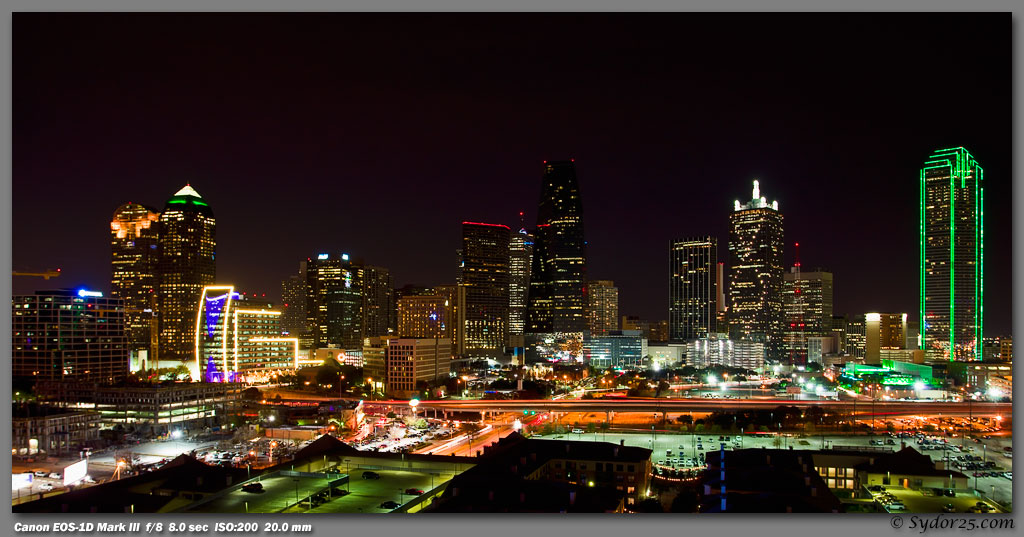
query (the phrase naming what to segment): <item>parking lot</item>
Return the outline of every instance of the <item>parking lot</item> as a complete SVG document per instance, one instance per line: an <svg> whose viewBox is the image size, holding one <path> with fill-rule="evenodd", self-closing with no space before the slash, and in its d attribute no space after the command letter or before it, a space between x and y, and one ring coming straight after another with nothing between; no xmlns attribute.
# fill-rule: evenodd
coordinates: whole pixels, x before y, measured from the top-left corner
<svg viewBox="0 0 1024 537"><path fill-rule="evenodd" d="M333 513L384 513L394 510L380 507L383 502L393 501L401 505L413 500L418 496L404 493L411 488L427 492L451 479L454 475L450 473L433 476L429 473L406 471L382 470L372 470L380 475L380 479L365 479L361 477L365 470L357 468L352 470L352 479L346 487L350 493L311 509L304 505L290 509L286 512Z"/></svg>
<svg viewBox="0 0 1024 537"><path fill-rule="evenodd" d="M299 476L279 476L264 478L259 481L263 486L263 492L254 493L237 490L188 511L189 512L224 513L277 513L317 492L327 489L326 475L322 478ZM336 473L331 477L337 477Z"/></svg>
<svg viewBox="0 0 1024 537"><path fill-rule="evenodd" d="M966 513L979 502L979 498L970 494L957 494L952 497L940 495L932 489L916 490L908 489L898 486L885 486L885 492L871 492L873 498L878 498L887 493L903 504L906 509L885 509L892 513L906 512L929 513L943 512L944 507L949 506L953 509L945 512ZM999 512L997 507L988 502L982 502L993 512ZM885 501L880 500L879 503L885 505Z"/></svg>

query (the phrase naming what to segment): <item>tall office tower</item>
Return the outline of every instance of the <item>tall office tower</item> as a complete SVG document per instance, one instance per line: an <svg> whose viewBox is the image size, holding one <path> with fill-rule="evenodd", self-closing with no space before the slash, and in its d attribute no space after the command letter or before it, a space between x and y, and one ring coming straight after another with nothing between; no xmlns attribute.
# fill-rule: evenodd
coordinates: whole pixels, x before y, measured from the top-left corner
<svg viewBox="0 0 1024 537"><path fill-rule="evenodd" d="M111 296L124 300L127 343L129 352L138 354L138 362L147 362L152 367L156 366L158 358L157 278L159 226L159 214L153 210L140 204L129 202L116 209L110 225L112 261Z"/></svg>
<svg viewBox="0 0 1024 537"><path fill-rule="evenodd" d="M330 346L347 349L356 349L362 345L362 295L361 290L363 271L362 267L352 262L347 254L336 255L321 253L314 259L307 259L307 322L312 332L312 348L322 348Z"/></svg>
<svg viewBox="0 0 1024 537"><path fill-rule="evenodd" d="M510 254L509 265L509 334L519 336L525 334L526 311L533 251L533 236L524 229L511 233L509 250Z"/></svg>
<svg viewBox="0 0 1024 537"><path fill-rule="evenodd" d="M300 340L300 347L309 348L310 338L310 331L307 326L307 289L306 262L302 261L298 274L294 274L282 282L282 313L280 324L282 331Z"/></svg>
<svg viewBox="0 0 1024 537"><path fill-rule="evenodd" d="M920 171L920 337L924 351L952 360L980 360L982 351L983 319L983 170L965 148L959 147L934 151Z"/></svg>
<svg viewBox="0 0 1024 537"><path fill-rule="evenodd" d="M526 333L534 336L548 334L582 333L585 328L584 314L586 265L582 204L573 161L545 161L535 238L528 305Z"/></svg>
<svg viewBox="0 0 1024 537"><path fill-rule="evenodd" d="M613 281L607 280L588 280L587 285L587 304L586 313L587 329L593 337L600 336L612 331L618 330L618 290Z"/></svg>
<svg viewBox="0 0 1024 537"><path fill-rule="evenodd" d="M12 295L12 359L9 373L15 377L37 380L81 380L99 382L114 382L124 379L129 370L129 354L125 332L125 312L123 298L104 298L100 292L84 290L59 290L55 291L38 291L31 295Z"/></svg>
<svg viewBox="0 0 1024 537"><path fill-rule="evenodd" d="M471 358L488 358L497 360L503 356L508 331L509 290L509 254L510 228L504 225L462 222L462 277L460 286L465 289L464 340L464 353Z"/></svg>
<svg viewBox="0 0 1024 537"><path fill-rule="evenodd" d="M862 314L851 318L846 323L845 332L844 353L854 357L865 357L866 353L866 327L865 318Z"/></svg>
<svg viewBox="0 0 1024 537"><path fill-rule="evenodd" d="M703 338L717 331L717 314L719 294L718 277L717 239L711 236L672 240L670 250L670 309L669 313L670 339L674 341L685 341L698 338Z"/></svg>
<svg viewBox="0 0 1024 537"><path fill-rule="evenodd" d="M385 268L372 266L365 266L362 271L362 337L377 337L389 335L389 328L393 330L395 326L395 316L394 285L389 270Z"/></svg>
<svg viewBox="0 0 1024 537"><path fill-rule="evenodd" d="M216 276L216 222L211 208L191 186L187 185L167 201L159 220L160 225L158 275L159 350L161 365L165 367L172 365L165 362L176 361L186 364L194 359L195 306L198 302L204 286L212 284Z"/></svg>
<svg viewBox="0 0 1024 537"><path fill-rule="evenodd" d="M783 296L784 300L783 359L794 365L803 365L807 363L808 338L831 335L833 311L833 274L819 269L812 271L801 271L798 261L784 276Z"/></svg>
<svg viewBox="0 0 1024 537"><path fill-rule="evenodd" d="M865 362L869 364L879 364L881 359L881 350L907 349L908 321L907 313L869 313L864 316L865 348Z"/></svg>
<svg viewBox="0 0 1024 537"><path fill-rule="evenodd" d="M752 200L742 206L738 200L734 202L734 210L730 215L730 278L729 291L731 306L729 319L731 339L764 342L768 359L775 362L784 359L782 347L783 299L783 217L778 208L778 201L773 201L770 205L760 193L759 182L754 180Z"/></svg>
<svg viewBox="0 0 1024 537"><path fill-rule="evenodd" d="M449 310L448 315L447 329L452 342L452 351L454 355L461 356L465 354L465 335L466 289L463 285L441 285L433 288L433 294L443 298Z"/></svg>

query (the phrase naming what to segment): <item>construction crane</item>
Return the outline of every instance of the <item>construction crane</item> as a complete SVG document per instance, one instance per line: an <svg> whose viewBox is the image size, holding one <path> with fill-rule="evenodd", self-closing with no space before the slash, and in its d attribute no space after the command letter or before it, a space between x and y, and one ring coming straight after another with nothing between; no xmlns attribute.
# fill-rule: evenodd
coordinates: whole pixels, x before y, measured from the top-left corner
<svg viewBox="0 0 1024 537"><path fill-rule="evenodd" d="M53 270L47 270L43 272L27 272L13 271L12 274L14 276L22 276L41 277L48 281L52 277L58 277L61 273L61 269L57 268L59 269Z"/></svg>

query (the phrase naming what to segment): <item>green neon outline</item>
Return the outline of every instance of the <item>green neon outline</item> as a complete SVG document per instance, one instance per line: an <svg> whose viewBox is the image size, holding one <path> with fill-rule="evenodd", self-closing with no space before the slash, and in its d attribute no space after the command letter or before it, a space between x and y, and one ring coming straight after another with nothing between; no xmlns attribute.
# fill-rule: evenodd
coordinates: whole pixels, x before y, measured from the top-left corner
<svg viewBox="0 0 1024 537"><path fill-rule="evenodd" d="M956 306L955 263L957 250L955 234L956 212L956 179L960 180L960 189L974 188L973 236L975 240L973 256L975 265L973 306L973 348L968 360L980 360L983 346L984 324L984 190L983 169L965 147L960 147L936 150L925 162L920 174L919 209L919 306L919 335L924 346L928 331L925 327L926 265L925 247L927 212L925 208L926 194L926 170L946 167L950 176L950 290L949 349L951 362L956 359L956 341L955 318ZM969 174L975 182L969 187L966 181Z"/></svg>
<svg viewBox="0 0 1024 537"><path fill-rule="evenodd" d="M919 310L919 337L918 346L922 349L926 349L925 298L925 268L926 264L925 251L925 191L925 170L923 167L919 174L920 179L919 196Z"/></svg>
<svg viewBox="0 0 1024 537"><path fill-rule="evenodd" d="M954 336L955 314L955 254L956 250L955 233L955 208L956 204L955 197L956 193L955 184L954 165L950 165L950 227L950 242L949 246L950 258L950 301L949 328L948 332L949 338L949 360L953 361L955 357L955 340ZM959 168L959 155L957 155L957 161L955 167Z"/></svg>

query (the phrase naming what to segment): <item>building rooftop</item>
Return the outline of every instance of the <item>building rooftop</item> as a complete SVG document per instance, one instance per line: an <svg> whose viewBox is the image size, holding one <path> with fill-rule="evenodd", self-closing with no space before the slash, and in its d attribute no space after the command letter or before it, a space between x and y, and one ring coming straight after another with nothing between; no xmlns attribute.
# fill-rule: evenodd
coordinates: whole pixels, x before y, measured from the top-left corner
<svg viewBox="0 0 1024 537"><path fill-rule="evenodd" d="M172 210L188 210L198 212L208 217L213 217L213 213L207 202L202 198L196 190L188 184L173 195L165 204L165 211Z"/></svg>
<svg viewBox="0 0 1024 537"><path fill-rule="evenodd" d="M454 478L446 491L430 510L434 512L612 512L620 509L624 496L623 492L605 487L586 487L560 481L539 480L529 477L550 461L558 459L569 459L577 461L614 461L644 463L650 459L652 450L603 442L584 442L528 439L518 433L513 433L492 447L486 448L484 456L475 460L476 466Z"/></svg>
<svg viewBox="0 0 1024 537"><path fill-rule="evenodd" d="M721 479L722 460L720 451L710 452L707 459L708 467L700 482L704 488L700 512L722 512L720 490L724 483L726 490L726 504L724 512L843 512L843 506L814 468L812 452L761 448L728 451L725 456L725 481Z"/></svg>

